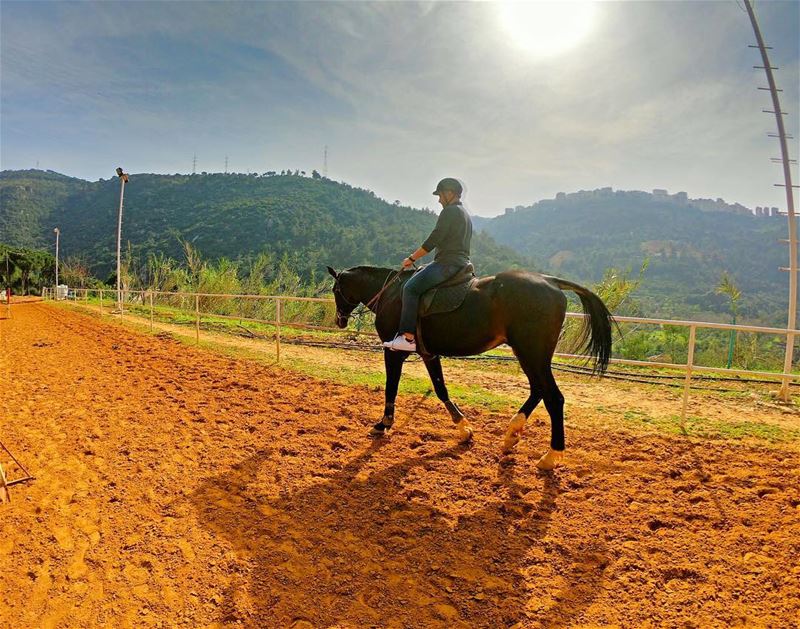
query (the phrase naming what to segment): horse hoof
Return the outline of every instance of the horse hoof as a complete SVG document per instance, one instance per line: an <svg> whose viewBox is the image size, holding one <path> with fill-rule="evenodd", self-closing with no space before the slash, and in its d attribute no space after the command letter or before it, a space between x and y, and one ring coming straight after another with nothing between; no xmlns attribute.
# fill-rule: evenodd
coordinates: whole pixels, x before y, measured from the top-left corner
<svg viewBox="0 0 800 629"><path fill-rule="evenodd" d="M521 439L521 433L514 433L516 434L506 436L502 449L503 454L510 454Z"/></svg>
<svg viewBox="0 0 800 629"><path fill-rule="evenodd" d="M536 465L538 469L546 471L552 470L559 465L563 458L564 452L551 449L540 458Z"/></svg>
<svg viewBox="0 0 800 629"><path fill-rule="evenodd" d="M523 413L518 413L510 422L504 439L504 443L502 448L503 454L509 454L521 439L525 424L526 418Z"/></svg>
<svg viewBox="0 0 800 629"><path fill-rule="evenodd" d="M465 421L467 420L463 420L457 425L459 433L459 442L463 444L463 443L467 443L473 439L474 433L473 428Z"/></svg>

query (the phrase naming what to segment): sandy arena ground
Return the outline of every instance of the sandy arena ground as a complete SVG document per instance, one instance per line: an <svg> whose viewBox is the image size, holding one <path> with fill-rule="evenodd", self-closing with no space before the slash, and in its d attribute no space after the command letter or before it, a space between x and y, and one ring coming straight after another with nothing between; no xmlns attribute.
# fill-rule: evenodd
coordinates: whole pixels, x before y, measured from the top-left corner
<svg viewBox="0 0 800 629"><path fill-rule="evenodd" d="M534 465L550 434L539 409L514 456L500 457L499 446L508 416L468 408L478 430L473 446L457 446L447 414L435 400L400 398L397 431L390 439L372 443L364 435L381 407L382 391L326 382L282 368L231 358L42 303L13 304L13 318L0 320L0 438L37 478L11 488L12 503L0 506L0 627L490 627L796 627L800 612L800 459L796 446L690 439L581 427L581 413L594 426L588 405L572 413L567 463L554 473L539 473ZM598 385L614 409L616 384L605 380ZM11 479L21 475L4 452L0 458ZM563 387L568 402L580 383Z"/></svg>

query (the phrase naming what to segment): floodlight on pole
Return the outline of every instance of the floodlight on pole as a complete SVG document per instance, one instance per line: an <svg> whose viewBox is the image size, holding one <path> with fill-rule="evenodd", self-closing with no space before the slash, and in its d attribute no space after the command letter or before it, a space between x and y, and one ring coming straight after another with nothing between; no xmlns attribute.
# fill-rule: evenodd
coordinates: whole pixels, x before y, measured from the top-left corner
<svg viewBox="0 0 800 629"><path fill-rule="evenodd" d="M56 236L55 251L55 286L54 299L57 300L58 298L59 274L59 243L60 229L57 227L53 229Z"/></svg>
<svg viewBox="0 0 800 629"><path fill-rule="evenodd" d="M121 271L121 239L122 217L123 209L124 189L125 185L128 181L128 174L124 173L122 167L117 167L116 172L121 184L118 217L117 244L116 277L117 303L117 310L121 313L123 309L120 277Z"/></svg>

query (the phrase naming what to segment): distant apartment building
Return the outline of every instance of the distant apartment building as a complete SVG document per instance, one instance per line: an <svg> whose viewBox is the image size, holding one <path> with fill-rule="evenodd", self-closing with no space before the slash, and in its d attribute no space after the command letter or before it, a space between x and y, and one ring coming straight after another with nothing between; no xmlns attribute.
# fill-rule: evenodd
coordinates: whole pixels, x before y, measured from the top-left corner
<svg viewBox="0 0 800 629"><path fill-rule="evenodd" d="M757 206L754 212L755 216L760 217L775 217L786 216L786 212L781 212L778 207Z"/></svg>

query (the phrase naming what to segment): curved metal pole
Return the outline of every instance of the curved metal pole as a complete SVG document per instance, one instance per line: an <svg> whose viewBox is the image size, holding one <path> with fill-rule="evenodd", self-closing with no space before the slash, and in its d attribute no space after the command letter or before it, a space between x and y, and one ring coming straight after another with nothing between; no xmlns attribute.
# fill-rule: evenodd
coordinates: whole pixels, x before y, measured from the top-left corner
<svg viewBox="0 0 800 629"><path fill-rule="evenodd" d="M776 118L783 167L788 218L790 257L789 274L790 272L788 316L787 330L796 329L797 290L797 237L792 183L786 133L776 85L767 52L753 8L750 0L743 0L753 28L761 55L773 103L773 112ZM787 342L783 373L787 374L791 372L794 345L794 335L787 331ZM784 401L790 401L789 386L790 378L783 378L779 396Z"/></svg>

